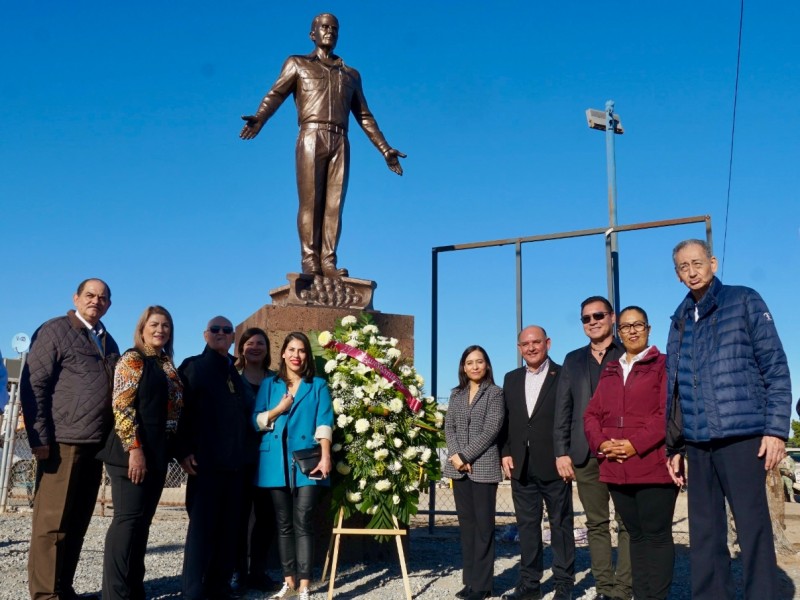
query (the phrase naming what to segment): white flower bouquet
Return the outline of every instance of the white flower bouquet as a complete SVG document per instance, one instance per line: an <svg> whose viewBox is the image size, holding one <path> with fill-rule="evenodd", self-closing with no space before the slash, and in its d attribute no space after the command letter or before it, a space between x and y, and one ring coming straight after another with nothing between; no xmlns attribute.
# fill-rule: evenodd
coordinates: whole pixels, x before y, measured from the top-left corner
<svg viewBox="0 0 800 600"><path fill-rule="evenodd" d="M428 481L440 479L441 469L436 449L444 446L443 416L433 398L423 396L423 379L397 349L398 339L382 336L369 314L343 317L334 332L324 331L317 335L315 353L321 354L331 393L335 418L332 453L335 470L333 481L333 507L337 513L343 507L345 518L358 512L370 516L367 529L393 528L392 515L406 525L417 511L421 491L426 491Z"/></svg>

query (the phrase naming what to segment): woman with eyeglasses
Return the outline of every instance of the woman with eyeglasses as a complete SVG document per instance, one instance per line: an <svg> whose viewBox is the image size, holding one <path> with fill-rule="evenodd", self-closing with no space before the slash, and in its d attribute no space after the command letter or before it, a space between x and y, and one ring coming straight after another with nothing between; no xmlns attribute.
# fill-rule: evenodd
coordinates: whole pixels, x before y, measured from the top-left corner
<svg viewBox="0 0 800 600"><path fill-rule="evenodd" d="M608 485L616 509L630 535L633 593L635 599L666 599L671 585L674 560L674 545L672 535L672 517L679 488L673 483L666 466L665 426L666 382L666 356L649 343L650 328L646 312L637 306L629 306L621 311L617 320L617 328L626 353L617 360L608 364L601 373L597 388L584 414L584 426L590 449L597 455L600 465L600 480Z"/></svg>
<svg viewBox="0 0 800 600"><path fill-rule="evenodd" d="M458 518L463 563L462 576L464 587L455 597L470 600L480 600L491 597L495 555L494 540L496 495L498 484L503 478L497 439L503 424L505 413L503 390L494 383L491 363L485 350L481 346L473 345L465 349L459 362L458 375L459 385L452 390L444 425L449 459L444 465L443 476L452 479L454 496Z"/></svg>
<svg viewBox="0 0 800 600"><path fill-rule="evenodd" d="M151 523L164 487L169 462L173 456L172 440L183 405L183 384L173 363L173 319L165 308L155 305L145 309L134 330L134 346L121 356L115 367L112 407L115 423L104 448L97 456L105 462L111 485L114 515L107 532L105 543L102 594L103 599L144 599L145 555Z"/></svg>
<svg viewBox="0 0 800 600"><path fill-rule="evenodd" d="M269 597L275 599L296 597L300 600L308 600L314 552L313 514L321 486L329 486L330 482L333 415L332 402L326 381L315 376L314 361L308 337L299 331L287 335L282 345L278 374L263 381L258 392L253 419L257 430L265 432L261 440L256 485L269 491L275 510L278 532L278 547L284 579L281 589ZM305 475L293 459L293 452L315 448L319 450L319 462Z"/></svg>

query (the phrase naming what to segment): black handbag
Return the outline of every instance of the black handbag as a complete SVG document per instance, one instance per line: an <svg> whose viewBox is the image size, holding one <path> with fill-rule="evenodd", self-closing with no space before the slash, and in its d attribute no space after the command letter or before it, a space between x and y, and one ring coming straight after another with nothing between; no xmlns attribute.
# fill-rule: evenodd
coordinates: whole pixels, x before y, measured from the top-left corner
<svg viewBox="0 0 800 600"><path fill-rule="evenodd" d="M292 451L292 456L293 462L303 475L308 476L311 471L318 465L321 459L321 445L316 445L309 448L300 450Z"/></svg>

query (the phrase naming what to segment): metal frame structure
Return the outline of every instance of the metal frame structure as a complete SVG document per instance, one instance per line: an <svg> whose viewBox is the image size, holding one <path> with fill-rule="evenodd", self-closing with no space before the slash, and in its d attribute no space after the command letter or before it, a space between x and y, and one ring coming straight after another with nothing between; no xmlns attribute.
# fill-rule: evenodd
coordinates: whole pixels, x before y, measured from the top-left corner
<svg viewBox="0 0 800 600"><path fill-rule="evenodd" d="M616 311L619 305L618 284L618 258L613 255L616 251L616 233L705 222L706 238L709 247L713 249L711 221L710 215L699 216L605 227L515 238L432 247L431 334L431 387L430 392L433 397L438 397L438 257L439 253L511 245L515 246L516 278L516 301L517 331L521 330L523 325L522 306L522 244L527 243L599 235L605 236L608 277L608 298L614 298ZM428 513L429 521L428 528L431 533L435 528L435 508L428 511L419 511L420 514ZM436 491L435 484L431 482L429 492L430 496L429 501L431 506L435 506ZM611 109L613 115L613 103Z"/></svg>
<svg viewBox="0 0 800 600"><path fill-rule="evenodd" d="M430 394L437 398L438 370L438 259L439 253L511 245L515 245L516 277L516 312L517 332L523 327L522 306L522 244L528 243L598 235L604 235L607 243L610 236L616 233L705 222L706 229L706 241L712 248L711 216L698 216L648 222L612 227L605 227L498 240L432 247L431 348L431 383ZM612 295L612 277L609 273L609 296Z"/></svg>

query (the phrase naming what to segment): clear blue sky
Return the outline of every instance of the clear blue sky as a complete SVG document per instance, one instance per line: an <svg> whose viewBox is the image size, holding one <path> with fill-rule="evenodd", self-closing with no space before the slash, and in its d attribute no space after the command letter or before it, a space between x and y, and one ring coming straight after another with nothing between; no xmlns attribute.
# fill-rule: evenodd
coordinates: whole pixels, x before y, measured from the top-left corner
<svg viewBox="0 0 800 600"><path fill-rule="evenodd" d="M368 101L390 143L408 154L403 178L393 175L358 127L351 130L352 167L339 260L354 276L377 280L376 309L416 317L416 363L421 373L430 376L430 259L433 246L600 227L607 223L605 134L587 129L583 111L614 99L627 133L617 137L619 220L622 224L707 214L712 215L717 256L722 254L739 14L737 2L500 2L161 2L120 3L86 2L8 2L0 22L0 193L4 273L0 307L0 349L9 356L11 337L69 309L75 285L86 276L100 276L112 284L113 305L104 321L123 347L131 344L133 324L146 304L162 303L175 314L177 359L200 352L206 319L221 312L237 323L269 301L268 292L299 266L293 152L297 128L294 108L289 100L253 143L239 141L240 115L253 113L287 55L310 52L309 23L318 12L333 11L342 22L337 52L362 74ZM800 4L788 2L748 2L745 11L736 141L723 281L756 287L770 306L788 352L797 397L800 372L800 340L795 322L800 294L800 205L797 200L800 78ZM466 344L484 344L499 375L515 366L514 252L507 247L441 255L440 396L454 383L457 360ZM555 360L586 341L577 318L581 299L606 290L602 238L587 238L524 247L524 321L547 327ZM704 236L702 225L621 235L622 304L641 304L651 315L654 342L663 348L668 317L686 292L671 270L670 250L679 239Z"/></svg>

